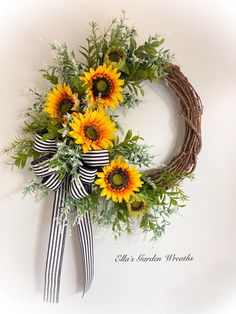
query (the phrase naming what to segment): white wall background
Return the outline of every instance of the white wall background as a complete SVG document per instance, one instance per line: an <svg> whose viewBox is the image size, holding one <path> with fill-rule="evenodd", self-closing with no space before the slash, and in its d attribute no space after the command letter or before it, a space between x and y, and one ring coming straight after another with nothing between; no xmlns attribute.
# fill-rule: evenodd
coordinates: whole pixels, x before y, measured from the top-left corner
<svg viewBox="0 0 236 314"><path fill-rule="evenodd" d="M6 164L1 163L0 254L0 312L5 314L74 313L88 314L129 313L188 314L232 314L236 312L236 217L235 198L236 176L235 166L236 152L235 140L236 130L236 81L235 76L236 56L236 7L234 1L145 0L133 1L84 0L18 1L2 0L0 8L0 31L1 38L0 60L1 78L0 91L1 121L0 125L1 145L5 146L18 132L23 122L21 112L31 104L25 92L28 87L37 87L46 91L47 87L37 71L43 63L50 63L52 59L47 43L53 40L66 41L72 49L84 42L88 29L88 21L97 20L103 28L105 21L120 15L121 9L125 9L130 20L139 31L141 41L151 33L157 32L166 38L166 46L176 54L176 60L201 96L204 105L203 128L203 150L199 157L195 182L185 183L185 188L190 197L189 205L180 213L171 218L172 225L168 228L165 236L155 243L145 242L140 234L115 241L108 230L95 235L96 268L94 281L91 289L85 297L81 299L81 275L79 269L79 257L75 234L67 239L61 285L61 300L59 305L42 303L44 269L51 212L52 198L37 203L32 196L21 201L21 190L26 179L26 174L16 170L12 171ZM123 122L140 132L148 143L155 145L154 150L161 162L171 155L176 142L181 140L182 124L177 115L176 100L164 86L147 87L146 97L139 109L123 118ZM191 254L196 259L191 263L114 263L117 253L156 255L164 256L169 253L180 255ZM153 120L153 111L157 116Z"/></svg>

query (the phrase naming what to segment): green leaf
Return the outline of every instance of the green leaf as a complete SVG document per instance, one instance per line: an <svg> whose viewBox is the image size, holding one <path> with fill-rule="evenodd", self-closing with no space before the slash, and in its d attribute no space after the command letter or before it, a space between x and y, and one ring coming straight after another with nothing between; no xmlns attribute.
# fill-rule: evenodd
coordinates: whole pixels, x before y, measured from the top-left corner
<svg viewBox="0 0 236 314"><path fill-rule="evenodd" d="M72 82L74 86L77 90L77 91L81 92L83 89L82 85L83 85L82 79L81 81L80 78L75 76L74 75L71 79Z"/></svg>
<svg viewBox="0 0 236 314"><path fill-rule="evenodd" d="M85 51L87 53L88 53L88 49L85 47L80 45L79 47Z"/></svg>
<svg viewBox="0 0 236 314"><path fill-rule="evenodd" d="M120 69L120 71L126 74L130 75L130 71L127 65L125 63Z"/></svg>
<svg viewBox="0 0 236 314"><path fill-rule="evenodd" d="M138 135L134 135L136 136L133 136L130 140L134 142L139 141L137 140L143 139Z"/></svg>
<svg viewBox="0 0 236 314"><path fill-rule="evenodd" d="M159 40L156 40L152 41L151 45L154 47L156 47L156 48L160 46L164 43L165 40L163 38Z"/></svg>
<svg viewBox="0 0 236 314"><path fill-rule="evenodd" d="M138 96L138 90L137 89L134 85L132 86L136 96Z"/></svg>
<svg viewBox="0 0 236 314"><path fill-rule="evenodd" d="M87 61L88 59L88 54L80 50L78 51L84 56Z"/></svg>
<svg viewBox="0 0 236 314"><path fill-rule="evenodd" d="M155 47L153 47L149 45L145 45L144 48L145 52L149 53L147 54L155 55L156 54L156 50Z"/></svg>
<svg viewBox="0 0 236 314"><path fill-rule="evenodd" d="M124 141L125 142L129 141L131 139L132 135L132 131L133 130L129 129L126 134Z"/></svg>
<svg viewBox="0 0 236 314"><path fill-rule="evenodd" d="M146 226L146 222L147 222L145 218L143 218L140 223L140 228L145 228Z"/></svg>
<svg viewBox="0 0 236 314"><path fill-rule="evenodd" d="M130 92L133 93L133 92L132 88L130 84L127 84L127 86Z"/></svg>
<svg viewBox="0 0 236 314"><path fill-rule="evenodd" d="M44 141L50 139L55 139L57 137L58 133L58 131L57 133L58 129L51 125L50 124L47 128L48 132L42 136L42 140Z"/></svg>
<svg viewBox="0 0 236 314"><path fill-rule="evenodd" d="M25 167L28 156L26 154L22 153L18 153L18 154L15 158L14 156L15 161L16 162L14 162L17 167L23 169Z"/></svg>
<svg viewBox="0 0 236 314"><path fill-rule="evenodd" d="M179 205L178 204L177 200L172 198L171 199L171 204L175 206Z"/></svg>
<svg viewBox="0 0 236 314"><path fill-rule="evenodd" d="M146 80L147 78L147 71L143 70L138 70L135 75L135 78L137 81L142 80Z"/></svg>
<svg viewBox="0 0 236 314"><path fill-rule="evenodd" d="M149 221L149 226L151 229L155 229L156 227L156 226L153 222Z"/></svg>
<svg viewBox="0 0 236 314"><path fill-rule="evenodd" d="M52 67L54 68L51 68L51 74L50 71L49 73L50 69L47 70L43 69L38 70L43 73L42 75L45 79L49 81L53 84L55 85L58 84L58 78L55 74L56 68Z"/></svg>
<svg viewBox="0 0 236 314"><path fill-rule="evenodd" d="M130 48L131 52L135 50L137 48L137 44L134 38L130 38Z"/></svg>
<svg viewBox="0 0 236 314"><path fill-rule="evenodd" d="M122 213L119 211L117 213L117 218L121 221L126 222L126 220Z"/></svg>
<svg viewBox="0 0 236 314"><path fill-rule="evenodd" d="M59 130L58 128L57 133L62 134L64 133L65 129L63 128L60 129Z"/></svg>

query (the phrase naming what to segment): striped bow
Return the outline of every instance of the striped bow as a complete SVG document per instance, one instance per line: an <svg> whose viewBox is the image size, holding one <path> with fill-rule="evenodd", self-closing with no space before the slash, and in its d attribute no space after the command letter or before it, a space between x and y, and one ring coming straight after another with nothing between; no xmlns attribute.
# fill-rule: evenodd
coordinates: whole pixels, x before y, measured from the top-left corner
<svg viewBox="0 0 236 314"><path fill-rule="evenodd" d="M48 302L59 302L59 297L60 281L66 234L66 220L62 226L58 225L57 221L65 204L66 193L69 193L72 198L76 200L88 196L92 191L92 185L96 176L97 168L109 164L109 155L107 150L97 150L82 154L81 157L82 164L78 168L78 175L74 179L69 172L61 179L56 172L56 168L50 167L50 162L54 156L58 149L55 140L47 140L43 141L40 132L35 136L34 150L45 154L31 163L36 175L42 178L42 184L46 187L55 192L53 209L49 240L45 273L44 300ZM76 226L80 242L81 254L83 262L83 295L87 292L90 287L94 273L94 260L93 245L92 228L89 210L82 218L78 220Z"/></svg>

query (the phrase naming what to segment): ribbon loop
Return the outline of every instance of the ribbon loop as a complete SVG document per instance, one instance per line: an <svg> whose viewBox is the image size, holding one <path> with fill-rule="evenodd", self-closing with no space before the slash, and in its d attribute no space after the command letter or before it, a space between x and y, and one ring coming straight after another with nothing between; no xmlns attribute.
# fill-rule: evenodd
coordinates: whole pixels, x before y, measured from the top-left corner
<svg viewBox="0 0 236 314"><path fill-rule="evenodd" d="M84 162L88 165L92 167L100 167L104 166L109 165L109 154L108 150L97 150L95 151L91 151L87 153L84 153L81 155Z"/></svg>
<svg viewBox="0 0 236 314"><path fill-rule="evenodd" d="M47 140L43 141L42 138L42 132L40 133L41 132L37 133L35 137L34 150L38 152L47 153L56 153L58 149L57 146L56 141L54 140Z"/></svg>
<svg viewBox="0 0 236 314"><path fill-rule="evenodd" d="M46 187L53 191L55 191L59 189L63 182L64 177L63 179L58 178L61 176L58 174L52 173L54 174L52 174L48 176L43 178L42 180L42 184Z"/></svg>
<svg viewBox="0 0 236 314"><path fill-rule="evenodd" d="M94 181L96 176L97 168L93 168L84 166L80 166L79 169L79 173L81 181L86 182L84 183L92 184Z"/></svg>
<svg viewBox="0 0 236 314"><path fill-rule="evenodd" d="M52 154L48 154L48 155L41 157L33 161L32 162L31 164L34 171L37 176L42 177L47 176L53 173L55 173L56 168L54 167L49 167L50 161L52 160L53 156Z"/></svg>
<svg viewBox="0 0 236 314"><path fill-rule="evenodd" d="M77 200L84 197L87 197L89 194L86 189L84 185L80 179L79 177L70 182L69 191L70 194L73 199Z"/></svg>

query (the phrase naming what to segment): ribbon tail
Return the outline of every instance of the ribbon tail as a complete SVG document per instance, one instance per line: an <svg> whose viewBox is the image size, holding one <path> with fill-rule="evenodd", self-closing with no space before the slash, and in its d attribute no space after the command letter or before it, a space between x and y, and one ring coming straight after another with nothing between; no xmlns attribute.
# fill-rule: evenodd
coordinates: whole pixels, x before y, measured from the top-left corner
<svg viewBox="0 0 236 314"><path fill-rule="evenodd" d="M79 220L78 219L77 228L78 235L79 237L81 250L83 263L83 296L89 289L91 285L94 275L94 256L93 237L91 220L89 212L86 212L83 218Z"/></svg>
<svg viewBox="0 0 236 314"><path fill-rule="evenodd" d="M61 273L64 251L67 227L66 226L66 220L61 226L58 222L58 218L60 217L61 210L64 206L66 191L68 191L68 185L69 179L67 175L59 189L55 192L50 232L47 256L45 273L44 296L44 302L59 302L59 297L60 283Z"/></svg>

